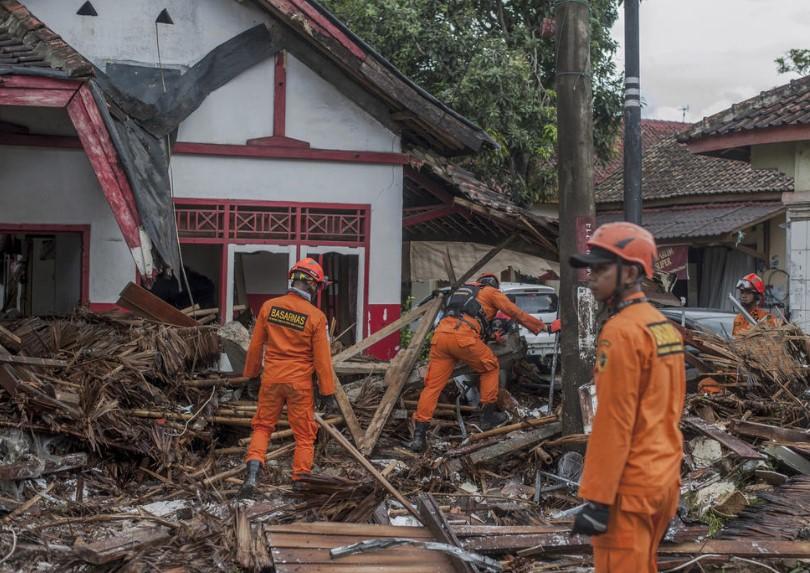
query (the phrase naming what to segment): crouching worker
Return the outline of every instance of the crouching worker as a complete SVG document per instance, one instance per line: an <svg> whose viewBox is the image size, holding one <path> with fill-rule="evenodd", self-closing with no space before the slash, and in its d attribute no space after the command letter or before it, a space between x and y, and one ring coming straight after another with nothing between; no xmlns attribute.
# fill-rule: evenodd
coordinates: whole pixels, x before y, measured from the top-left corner
<svg viewBox="0 0 810 573"><path fill-rule="evenodd" d="M445 303L444 314L432 337L427 373L414 417L415 427L414 436L409 446L412 451L421 452L427 448L426 434L440 396L458 361L468 365L480 376L480 389L482 408L481 425L484 430L504 423L507 418L506 414L495 410L499 388L499 360L485 342L488 335L490 323L499 311L511 317L535 334L543 330L559 329L559 320L547 327L543 322L523 311L499 290L499 282L495 275L485 274L478 277L477 282L464 285L451 294Z"/></svg>
<svg viewBox="0 0 810 573"><path fill-rule="evenodd" d="M575 267L591 267L589 285L596 299L607 306L611 314L598 335L594 375L598 404L587 449L579 494L587 503L575 519L573 532L592 535L596 573L621 572L649 573L657 571L656 555L659 544L678 506L682 453L682 437L679 426L685 398L684 346L679 331L647 301L641 287L642 277L652 278L657 251L652 234L637 225L622 222L603 225L597 229L588 244L591 253L572 256L570 263Z"/></svg>
<svg viewBox="0 0 810 573"><path fill-rule="evenodd" d="M326 317L312 302L325 281L322 267L312 258L304 258L290 270L290 287L286 295L265 302L258 315L246 357L244 376L252 378L262 374L256 414L252 421L253 432L246 456L247 474L239 494L239 498L254 497L258 471L264 462L268 444L283 408L287 405L287 417L295 439L295 447L292 468L292 478L295 482L312 471L317 425L314 419L314 396L312 376L316 373L320 395L333 402L335 389L332 371L330 346L328 338Z"/></svg>

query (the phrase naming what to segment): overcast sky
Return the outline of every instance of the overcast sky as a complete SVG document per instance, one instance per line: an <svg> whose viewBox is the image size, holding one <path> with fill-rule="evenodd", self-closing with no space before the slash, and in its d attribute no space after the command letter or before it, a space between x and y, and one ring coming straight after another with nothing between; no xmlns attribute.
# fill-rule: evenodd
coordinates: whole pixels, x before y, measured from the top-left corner
<svg viewBox="0 0 810 573"><path fill-rule="evenodd" d="M642 109L643 117L681 121L681 108L688 105L687 121L694 122L765 90L788 82L795 74L778 74L773 60L791 48L810 48L810 0L642 0L640 9L641 45L641 92L647 107ZM616 57L617 69L624 70L622 45L624 41L623 7L619 7L620 18L613 30L613 37L621 43Z"/></svg>

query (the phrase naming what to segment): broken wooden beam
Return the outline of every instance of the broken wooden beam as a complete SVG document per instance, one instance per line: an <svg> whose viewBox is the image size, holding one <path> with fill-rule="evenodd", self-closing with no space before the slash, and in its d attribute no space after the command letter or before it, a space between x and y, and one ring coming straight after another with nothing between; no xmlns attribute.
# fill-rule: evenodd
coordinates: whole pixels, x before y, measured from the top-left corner
<svg viewBox="0 0 810 573"><path fill-rule="evenodd" d="M729 434L723 430L706 422L700 418L692 416L683 418L684 423L718 442L732 451L738 456L744 459L762 460L766 457L746 442Z"/></svg>
<svg viewBox="0 0 810 573"><path fill-rule="evenodd" d="M421 493L417 499L417 508L421 517L421 521L430 531L435 537L439 541L459 548L463 548L459 540L451 529L440 509L439 505L430 493ZM468 563L452 555L451 557L456 573L475 573L473 567Z"/></svg>
<svg viewBox="0 0 810 573"><path fill-rule="evenodd" d="M390 363L386 362L342 362L333 364L337 375L363 375L384 374L390 366Z"/></svg>
<svg viewBox="0 0 810 573"><path fill-rule="evenodd" d="M421 353L422 346L443 304L444 296L438 296L428 304L428 309L421 321L407 349L401 350L394 358L384 380L386 390L367 429L360 449L365 455L369 455L373 450L409 376Z"/></svg>
<svg viewBox="0 0 810 573"><path fill-rule="evenodd" d="M332 374L335 391L335 400L352 437L358 447L364 438L364 433L357 419L352 405L332 364Z"/></svg>
<svg viewBox="0 0 810 573"><path fill-rule="evenodd" d="M173 534L169 529L162 527L153 527L151 528L138 528L130 530L106 539L87 544L79 540L73 545L73 550L77 557L88 563L95 565L103 565L126 557L146 548L164 544L171 539Z"/></svg>
<svg viewBox="0 0 810 573"><path fill-rule="evenodd" d="M37 357L22 356L0 353L0 363L7 363L30 366L62 368L67 366L69 362L62 360L41 358Z"/></svg>
<svg viewBox="0 0 810 573"><path fill-rule="evenodd" d="M384 339L390 335L395 333L417 320L428 311L429 307L428 302L408 312L395 321L383 327L379 330L350 347L333 356L333 363L339 363L347 361Z"/></svg>
<svg viewBox="0 0 810 573"><path fill-rule="evenodd" d="M414 506L383 476L374 467L363 454L359 451L339 432L326 423L316 411L315 416L315 421L332 437L357 461L370 473L375 480L379 483L401 504L418 520L421 520L420 514Z"/></svg>
<svg viewBox="0 0 810 573"><path fill-rule="evenodd" d="M22 348L22 341L18 336L1 325L0 326L0 344L11 350L13 352L19 352Z"/></svg>
<svg viewBox="0 0 810 573"><path fill-rule="evenodd" d="M156 321L183 327L196 327L200 324L190 317L147 290L134 283L130 282L122 291L116 304L127 309L140 316Z"/></svg>
<svg viewBox="0 0 810 573"><path fill-rule="evenodd" d="M790 428L786 428L748 421L738 420L732 420L730 427L731 431L737 434L746 436L755 437L767 440L782 442L810 442L810 431Z"/></svg>
<svg viewBox="0 0 810 573"><path fill-rule="evenodd" d="M470 461L475 464L491 461L505 455L513 453L534 445L541 441L559 433L562 428L561 422L554 422L530 431L513 434L490 446L485 447L471 453L469 456Z"/></svg>
<svg viewBox="0 0 810 573"><path fill-rule="evenodd" d="M793 470L806 475L810 475L810 461L793 451L788 447L779 445L766 447L764 451L771 457L779 461Z"/></svg>
<svg viewBox="0 0 810 573"><path fill-rule="evenodd" d="M46 475L79 468L86 466L88 462L88 455L85 453L75 453L43 460L39 458L30 459L22 462L0 465L0 481L33 479Z"/></svg>
<svg viewBox="0 0 810 573"><path fill-rule="evenodd" d="M487 431L471 434L468 439L471 441L480 441L495 436L510 433L514 431L526 429L549 424L557 421L557 416L552 415L538 418L531 419L513 424L498 427Z"/></svg>

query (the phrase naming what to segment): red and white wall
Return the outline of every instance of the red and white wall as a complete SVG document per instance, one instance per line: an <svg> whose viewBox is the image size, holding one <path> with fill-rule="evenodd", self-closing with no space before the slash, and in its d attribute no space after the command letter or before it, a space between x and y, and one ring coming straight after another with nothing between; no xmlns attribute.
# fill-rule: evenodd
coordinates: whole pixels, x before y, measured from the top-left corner
<svg viewBox="0 0 810 573"><path fill-rule="evenodd" d="M180 127L172 165L175 202L181 211L207 208L266 213L285 208L294 214L286 236L268 231L262 236L260 227L240 236L230 223L214 237L184 233L184 243L215 245L221 252L218 282L226 284L233 269L228 254L253 246L290 253L290 258L331 247L348 250L363 258L359 329L364 336L398 317L400 308L403 165L400 138L294 57L285 53L254 66L212 94ZM102 68L111 60L154 65L157 59L156 32L159 36L162 64L187 68L227 39L267 19L266 13L250 5L226 0L199 2L192 0L137 1L93 0L98 17L78 17L72 3L25 0L26 7L86 57ZM135 277L134 263L85 154L81 151L3 146L0 151L0 219L32 223L82 223L91 227L89 302L101 305L114 302L125 283ZM154 19L166 7L176 25L155 27ZM317 236L319 223L332 225L327 233ZM244 218L241 222L249 231L251 223ZM9 196L6 189L20 189Z"/></svg>

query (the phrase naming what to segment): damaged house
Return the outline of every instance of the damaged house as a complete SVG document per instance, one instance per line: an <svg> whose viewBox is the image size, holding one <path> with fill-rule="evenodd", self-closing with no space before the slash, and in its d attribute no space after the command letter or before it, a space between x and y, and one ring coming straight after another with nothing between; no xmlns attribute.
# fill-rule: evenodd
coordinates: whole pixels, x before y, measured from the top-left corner
<svg viewBox="0 0 810 573"><path fill-rule="evenodd" d="M307 0L217 1L162 0L66 2L1 0L0 5L0 233L3 308L25 315L67 313L79 303L97 311L113 308L123 287L130 281L147 283L165 265L176 271L184 266L212 286L211 304L219 308L222 322L233 318L235 306L259 307L264 300L285 291L287 270L299 256L319 258L333 282L318 302L339 332L348 331L347 345L399 318L402 265L403 201L409 145L442 157L470 154L495 145L488 135L411 82L321 6ZM379 343L376 354L390 355L397 337ZM453 216L470 207L443 204L442 215Z"/></svg>
<svg viewBox="0 0 810 573"><path fill-rule="evenodd" d="M647 130L642 161L643 225L652 232L659 244L658 270L674 274L675 280L672 293L690 306L733 310L727 295L734 292L738 278L752 272L760 273L767 285L766 302L769 306L780 304L788 308L785 209L782 200L783 194L791 195L794 185L791 177L774 169L756 169L744 162L721 157L708 157L691 153L689 148L677 140L678 134L689 128L689 124L646 120L642 124ZM612 222L623 219L623 169L618 165L610 172L602 172L595 188L598 223Z"/></svg>

